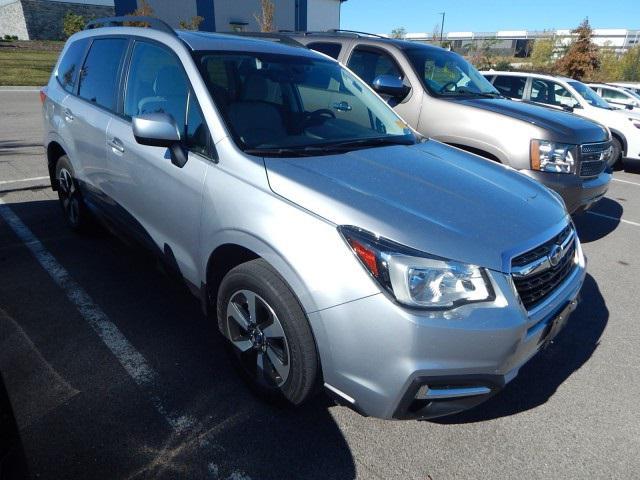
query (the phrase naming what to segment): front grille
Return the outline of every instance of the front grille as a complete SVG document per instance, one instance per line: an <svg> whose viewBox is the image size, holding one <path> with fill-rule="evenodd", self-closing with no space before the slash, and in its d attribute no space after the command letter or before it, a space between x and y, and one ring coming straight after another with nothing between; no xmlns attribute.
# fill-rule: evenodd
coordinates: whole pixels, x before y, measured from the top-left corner
<svg viewBox="0 0 640 480"><path fill-rule="evenodd" d="M610 146L610 142L601 142L603 143L586 144L580 145L580 157L581 161L580 172L580 177L591 177L596 176L603 172L606 167L607 161L607 151Z"/></svg>
<svg viewBox="0 0 640 480"><path fill-rule="evenodd" d="M563 281L571 272L575 266L574 260L576 247L575 232L572 225L568 225L562 232L543 244L523 254L516 257L512 260L512 269L517 270L532 263L547 260L555 245L561 245L566 243L564 254L556 266L546 263L546 268L524 276L513 275L514 283L523 304L527 310L531 310L550 295Z"/></svg>

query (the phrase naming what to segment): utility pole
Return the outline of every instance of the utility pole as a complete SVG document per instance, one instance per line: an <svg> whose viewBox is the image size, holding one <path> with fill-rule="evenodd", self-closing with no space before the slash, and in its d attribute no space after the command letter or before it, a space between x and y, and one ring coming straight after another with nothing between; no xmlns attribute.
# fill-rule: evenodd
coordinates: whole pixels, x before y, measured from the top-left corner
<svg viewBox="0 0 640 480"><path fill-rule="evenodd" d="M445 18L446 12L441 12L438 14L442 16L441 28L440 37L440 42L442 46L443 38L443 34Z"/></svg>

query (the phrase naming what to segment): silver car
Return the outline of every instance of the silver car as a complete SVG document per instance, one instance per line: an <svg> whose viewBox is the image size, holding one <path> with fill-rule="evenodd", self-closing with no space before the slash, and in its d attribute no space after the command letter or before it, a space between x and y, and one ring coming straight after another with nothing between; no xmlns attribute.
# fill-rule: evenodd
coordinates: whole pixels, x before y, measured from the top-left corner
<svg viewBox="0 0 640 480"><path fill-rule="evenodd" d="M480 403L503 388L532 356L554 338L575 306L585 275L585 260L572 223L559 197L523 174L435 141L420 138L365 84L338 63L312 51L273 42L197 32L175 32L157 20L148 28L111 26L124 19L99 20L69 39L43 93L48 166L68 224L75 230L87 229L95 219L144 243L189 285L221 332L248 382L264 396L298 406L320 389L362 414L385 418L427 418L454 413Z"/></svg>

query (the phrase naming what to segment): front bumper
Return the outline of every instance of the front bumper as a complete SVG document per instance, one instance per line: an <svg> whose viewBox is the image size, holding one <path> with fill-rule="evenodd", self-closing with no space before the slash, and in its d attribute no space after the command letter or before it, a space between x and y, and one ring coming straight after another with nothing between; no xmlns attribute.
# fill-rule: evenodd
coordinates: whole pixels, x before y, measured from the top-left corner
<svg viewBox="0 0 640 480"><path fill-rule="evenodd" d="M362 414L386 419L429 418L455 413L480 403L495 394L516 376L521 366L537 353L550 338L551 322L566 308L565 318L575 306L585 275L584 259L563 282L542 304L527 312L519 301L510 278L507 274L491 272L496 298L492 303L466 305L450 311L428 312L406 309L392 302L383 293L309 314L321 357L325 385L332 395Z"/></svg>
<svg viewBox="0 0 640 480"><path fill-rule="evenodd" d="M596 177L586 178L571 174L562 174L529 170L520 170L520 172L532 178L557 192L563 199L566 205L567 211L571 214L583 212L587 210L602 198L607 193L612 176L607 170Z"/></svg>

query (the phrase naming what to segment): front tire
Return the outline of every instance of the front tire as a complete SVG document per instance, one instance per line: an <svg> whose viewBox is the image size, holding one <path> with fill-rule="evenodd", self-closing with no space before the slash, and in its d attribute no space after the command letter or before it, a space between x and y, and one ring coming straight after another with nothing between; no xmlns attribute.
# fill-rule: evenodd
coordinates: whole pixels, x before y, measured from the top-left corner
<svg viewBox="0 0 640 480"><path fill-rule="evenodd" d="M300 305L288 286L276 271L264 259L256 259L235 267L225 276L219 288L217 300L217 317L219 329L229 342L231 354L243 377L258 394L267 400L284 400L291 405L299 405L310 399L316 391L320 378L320 367L314 339L307 319Z"/></svg>
<svg viewBox="0 0 640 480"><path fill-rule="evenodd" d="M622 160L622 155L623 151L621 142L617 138L613 137L612 140L612 147L613 149L612 158L609 165L612 169L618 166L623 169Z"/></svg>
<svg viewBox="0 0 640 480"><path fill-rule="evenodd" d="M68 157L65 155L58 159L55 171L58 196L66 222L73 231L87 231L92 224L89 211L83 201L73 169Z"/></svg>

